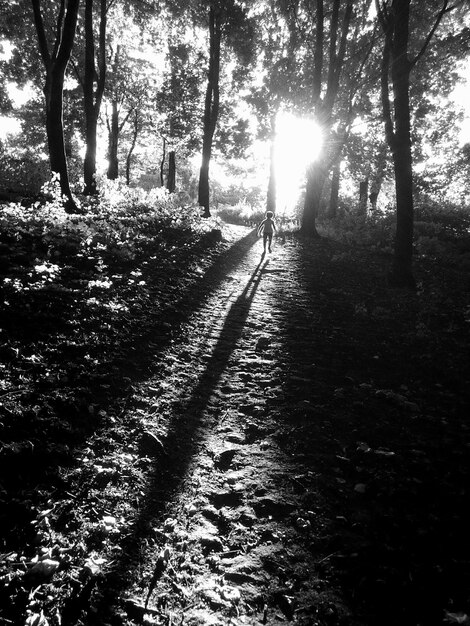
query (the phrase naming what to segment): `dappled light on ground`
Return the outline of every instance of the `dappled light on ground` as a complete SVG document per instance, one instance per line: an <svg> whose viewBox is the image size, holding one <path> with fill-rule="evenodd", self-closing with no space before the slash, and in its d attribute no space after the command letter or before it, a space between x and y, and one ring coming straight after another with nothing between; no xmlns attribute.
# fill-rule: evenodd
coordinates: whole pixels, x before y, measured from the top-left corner
<svg viewBox="0 0 470 626"><path fill-rule="evenodd" d="M173 271L153 265L140 274L134 265L121 267L121 287L129 280L144 281L153 300L124 299L127 290L94 286L96 303L125 302L126 313L100 305L100 328L89 319L89 288L73 291L87 331L93 328L105 347L108 325L119 330L106 359L69 345L67 368L53 342L52 325L31 325L29 339L39 360L25 360L25 349L3 351L4 371L12 376L19 362L29 383L0 396L4 409L1 522L6 546L0 564L1 616L13 621L29 612L36 619L59 615L62 625L143 624L281 624L290 621L306 626L396 626L419 623L429 625L466 614L469 553L466 542L468 521L463 505L468 493L468 391L460 374L468 363L468 323L454 312L466 310L455 258L447 264L422 259L417 271L424 287L418 294L391 292L384 283L384 256L350 245L290 237L274 239L273 254L262 256L262 241L245 228L234 228L218 244L206 240L204 249L190 246L181 238ZM34 323L47 310L47 293L54 304L58 286L63 301L66 273L59 258L55 264L35 263L34 282L48 269L56 286L44 285L36 292L10 290L10 306L41 293L40 307L29 310ZM85 402L69 396L72 373ZM116 263L107 258L110 278L117 276ZM102 272L86 272L86 284L98 279ZM69 302L62 312L64 321L73 320ZM55 376L37 376L46 369ZM453 308L441 306L451 298Z"/></svg>

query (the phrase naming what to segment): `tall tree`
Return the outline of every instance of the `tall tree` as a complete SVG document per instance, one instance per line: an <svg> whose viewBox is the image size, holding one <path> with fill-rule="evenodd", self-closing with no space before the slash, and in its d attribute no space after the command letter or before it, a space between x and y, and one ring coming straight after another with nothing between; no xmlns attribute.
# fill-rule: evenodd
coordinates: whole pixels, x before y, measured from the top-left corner
<svg viewBox="0 0 470 626"><path fill-rule="evenodd" d="M203 124L202 159L199 178L198 197L199 206L204 208L204 217L210 217L209 198L209 168L212 150L212 143L219 112L220 98L219 83L223 10L216 2L209 6L209 64L205 100Z"/></svg>
<svg viewBox="0 0 470 626"><path fill-rule="evenodd" d="M238 62L246 66L252 58L252 37L253 33L247 9L244 5L236 0L210 0L208 8L209 40L209 62L203 121L202 156L199 179L198 196L199 205L204 209L203 215L206 217L210 216L209 181L209 168L212 152L213 139L219 115L220 105L220 84L222 43L225 44L226 49L230 48L235 52Z"/></svg>
<svg viewBox="0 0 470 626"><path fill-rule="evenodd" d="M183 21L177 16L172 16L168 37L166 60L166 69L161 87L158 91L155 101L155 109L158 115L156 127L163 140L163 151L161 163L161 183L172 193L176 187L176 154L180 161L199 148L200 142L199 124L202 117L201 98L201 88L204 82L204 57L201 49L197 46L181 42L181 33L188 32L187 20Z"/></svg>
<svg viewBox="0 0 470 626"><path fill-rule="evenodd" d="M101 105L105 87L106 73L106 46L107 14L112 2L107 5L107 0L99 0L98 54L96 59L94 4L94 0L85 0L85 17L84 21L85 31L85 57L83 86L85 121L85 128L86 150L84 160L84 195L92 195L96 193L96 166L97 128Z"/></svg>
<svg viewBox="0 0 470 626"><path fill-rule="evenodd" d="M323 0L317 0L315 12L315 45L313 59L311 94L311 102L317 121L323 129L323 133L327 136L331 130L333 110L340 86L340 79L345 60L348 39L353 11L353 2L349 0L345 4L341 16L341 0L333 0L328 25ZM310 165L307 172L306 189L301 227L303 232L309 235L317 235L316 223L328 170L324 158ZM325 51L325 38L328 43Z"/></svg>
<svg viewBox="0 0 470 626"><path fill-rule="evenodd" d="M78 16L79 0L61 0L58 10L55 29L55 38L51 48L49 45L40 0L31 0L35 25L40 53L46 72L44 90L46 105L46 128L51 170L59 174L61 192L66 197L65 207L68 212L74 212L78 210L70 188L65 147L63 120L63 89L66 69L69 61L73 46Z"/></svg>
<svg viewBox="0 0 470 626"><path fill-rule="evenodd" d="M409 57L410 29L410 7L412 0L376 0L377 13L384 33L381 86L382 102L386 138L392 154L394 169L397 213L396 220L396 231L393 263L389 278L392 286L413 288L415 284L412 268L413 226L413 188L410 103L410 75L413 68L425 52L444 15L449 11L449 0L444 0L425 39L421 48L414 58ZM393 90L393 117L389 86L390 82Z"/></svg>
<svg viewBox="0 0 470 626"><path fill-rule="evenodd" d="M323 137L323 148L321 154L307 167L305 194L301 225L302 231L311 236L317 236L316 224L327 178L341 151L336 127L347 129L353 109L352 101L358 89L354 82L361 80L365 70L365 62L370 56L374 33L373 22L368 16L372 0L363 0L357 3L350 0L278 0L269 6L278 22L272 25L272 41L279 51L274 69L279 76L284 75L284 84L275 92L282 106L301 116L313 118L321 128Z"/></svg>

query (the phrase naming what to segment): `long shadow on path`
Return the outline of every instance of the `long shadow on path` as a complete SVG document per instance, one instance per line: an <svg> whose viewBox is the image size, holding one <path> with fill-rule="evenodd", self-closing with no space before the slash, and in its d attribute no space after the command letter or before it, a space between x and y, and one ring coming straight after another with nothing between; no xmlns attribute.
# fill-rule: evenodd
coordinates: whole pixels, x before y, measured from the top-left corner
<svg viewBox="0 0 470 626"><path fill-rule="evenodd" d="M169 455L164 454L157 460L153 469L153 476L144 499L145 503L134 523L132 531L122 545L122 556L108 574L104 585L103 602L98 612L101 621L103 615L112 611L132 576L131 572L138 561L143 542L151 533L152 524L165 510L166 506L177 491L186 474L192 460L197 451L202 435L200 431L201 424L212 395L229 363L230 358L240 339L256 293L265 272L268 261L263 254L243 290L229 309L219 336L204 370L197 384L188 397L180 400L173 409L169 432L163 444Z"/></svg>

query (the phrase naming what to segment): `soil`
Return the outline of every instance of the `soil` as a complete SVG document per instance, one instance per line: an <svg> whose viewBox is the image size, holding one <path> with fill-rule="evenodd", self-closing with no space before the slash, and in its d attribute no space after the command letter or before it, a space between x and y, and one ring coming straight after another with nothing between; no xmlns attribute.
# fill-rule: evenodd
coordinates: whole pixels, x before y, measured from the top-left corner
<svg viewBox="0 0 470 626"><path fill-rule="evenodd" d="M311 241L294 236L277 237L272 254L262 256L262 242L247 228L226 227L223 240L195 252L197 263L176 266L170 278L153 271L159 288L133 321L101 319L110 326L106 341L79 354L70 343L67 372L50 368L30 384L27 368L2 395L2 452L0 484L2 543L0 558L0 623L32 626L164 624L168 625L277 624L375 626L470 624L470 515L468 511L470 460L468 361L469 336L468 257L416 259L417 293L390 289L385 281L390 255L323 239ZM29 336L49 346L56 318L49 328L43 302L40 331L35 310ZM15 356L7 347L3 368L14 368ZM47 301L58 306L51 291ZM73 402L66 393L74 387Z"/></svg>

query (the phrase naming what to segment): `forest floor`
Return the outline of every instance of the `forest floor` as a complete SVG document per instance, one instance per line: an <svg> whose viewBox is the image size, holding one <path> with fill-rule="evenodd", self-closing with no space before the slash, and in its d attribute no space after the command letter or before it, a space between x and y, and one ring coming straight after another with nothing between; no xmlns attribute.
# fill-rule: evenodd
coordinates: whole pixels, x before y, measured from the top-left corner
<svg viewBox="0 0 470 626"><path fill-rule="evenodd" d="M33 626L163 624L167 625L280 624L347 626L470 624L470 459L469 384L470 310L468 275L470 247L456 244L447 256L416 258L417 293L388 289L385 278L391 256L325 239L312 241L293 236L276 238L272 253L262 257L261 241L247 228L226 226L221 241L176 241L170 255L153 257L117 268L105 259L112 287L96 274L104 270L59 250L54 264L28 267L31 250L0 249L7 278L1 325L2 351L0 498L0 623ZM64 254L61 275L52 273ZM50 278L34 288L47 271Z"/></svg>

